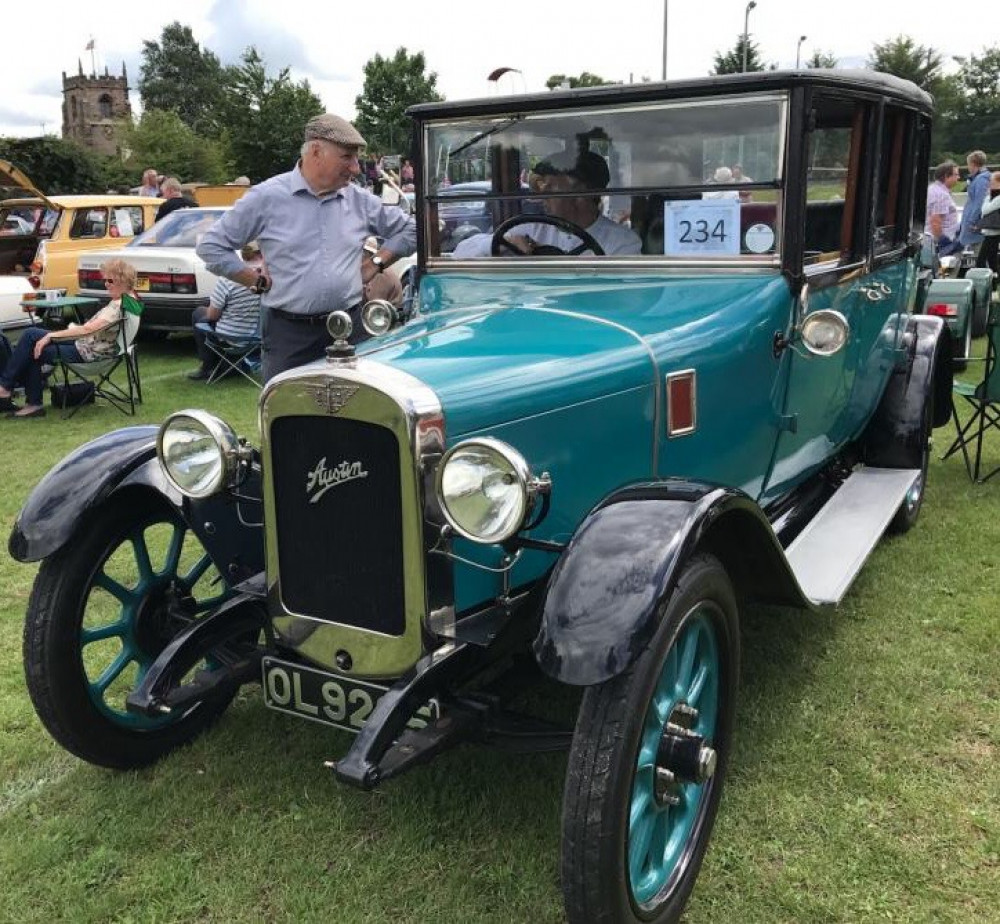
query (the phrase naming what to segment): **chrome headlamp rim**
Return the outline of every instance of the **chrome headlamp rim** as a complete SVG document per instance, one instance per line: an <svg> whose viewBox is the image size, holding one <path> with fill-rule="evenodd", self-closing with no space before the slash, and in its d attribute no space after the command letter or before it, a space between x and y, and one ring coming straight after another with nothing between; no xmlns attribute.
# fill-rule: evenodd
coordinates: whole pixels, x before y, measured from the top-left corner
<svg viewBox="0 0 1000 924"><path fill-rule="evenodd" d="M372 337L380 336L391 331L399 322L399 311L392 303L384 299L372 299L365 303L361 310L361 323L365 331ZM383 312L390 319L388 325L383 329L375 328L370 317L378 312Z"/></svg>
<svg viewBox="0 0 1000 924"><path fill-rule="evenodd" d="M199 409L184 409L170 414L161 425L157 434L156 451L161 468L169 482L183 495L196 499L205 498L237 485L240 480L240 466L245 454L235 431L224 421L214 415ZM183 419L191 421L203 428L217 447L219 455L219 472L204 488L196 490L179 482L172 473L164 452L164 438L171 425Z"/></svg>
<svg viewBox="0 0 1000 924"><path fill-rule="evenodd" d="M442 456L435 477L435 487L440 509L448 525L460 536L476 543L490 545L504 542L519 532L530 517L541 483L533 474L530 467L521 453L504 441L491 437L475 437L458 442ZM514 474L521 497L520 515L509 529L486 536L476 535L465 528L451 513L443 490L443 477L448 464L456 454L473 446L484 447L500 455L510 466Z"/></svg>
<svg viewBox="0 0 1000 924"><path fill-rule="evenodd" d="M822 357L834 355L846 346L850 333L850 328L845 316L837 309L822 309L809 313L802 321L799 332L802 345L813 355ZM828 336L832 331L833 337L825 341L816 341L814 331L825 327Z"/></svg>

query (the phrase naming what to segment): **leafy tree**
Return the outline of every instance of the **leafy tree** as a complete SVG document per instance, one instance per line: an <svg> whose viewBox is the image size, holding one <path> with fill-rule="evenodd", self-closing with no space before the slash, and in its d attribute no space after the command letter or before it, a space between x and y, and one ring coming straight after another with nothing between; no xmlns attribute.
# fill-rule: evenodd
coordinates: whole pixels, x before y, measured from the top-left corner
<svg viewBox="0 0 1000 924"><path fill-rule="evenodd" d="M413 122L404 113L410 105L425 102L439 101L444 98L436 91L437 73L427 73L424 55L420 53L409 55L405 47L399 47L392 58L385 58L377 54L363 66L365 75L362 93L355 100L357 115L355 122L357 128L367 141L369 150L385 153L398 153L409 149Z"/></svg>
<svg viewBox="0 0 1000 924"><path fill-rule="evenodd" d="M805 67L815 69L829 69L836 68L838 60L831 52L822 52L816 49L810 58L805 61Z"/></svg>
<svg viewBox="0 0 1000 924"><path fill-rule="evenodd" d="M994 46L983 51L979 56L959 57L955 59L960 67L957 79L961 92L954 111L949 141L953 149L965 153L977 149L995 153L1000 152L1000 47ZM994 163L1000 158L990 158Z"/></svg>
<svg viewBox="0 0 1000 924"><path fill-rule="evenodd" d="M733 48L724 53L717 52L714 57L714 70L709 73L713 75L719 75L743 72L744 36L741 32ZM747 35L746 46L746 72L753 72L763 71L767 69L760 56L759 46ZM775 69L773 64L770 69Z"/></svg>
<svg viewBox="0 0 1000 924"><path fill-rule="evenodd" d="M573 89L584 87L590 87L607 85L613 83L595 74L585 71L578 76L567 76L563 74L558 74L550 76L545 84L548 89L554 90L559 88L568 81L569 87ZM643 79L648 82L648 77Z"/></svg>
<svg viewBox="0 0 1000 924"><path fill-rule="evenodd" d="M183 121L177 112L170 110L147 109L138 123L122 125L122 146L129 151L128 163L131 169L132 185L136 185L143 170L153 164L161 173L178 177L182 182L197 181L212 183L224 182L231 173L223 144L219 141L202 137Z"/></svg>
<svg viewBox="0 0 1000 924"><path fill-rule="evenodd" d="M961 97L961 91L957 78L942 73L943 59L940 53L929 47L917 44L908 36L899 36L882 44L875 44L867 65L875 70L890 74L911 81L934 97L936 111L933 136L931 158L935 161L943 159L943 153L951 148L955 113Z"/></svg>
<svg viewBox="0 0 1000 924"><path fill-rule="evenodd" d="M922 89L932 93L942 78L941 69L943 65L942 56L932 48L916 44L909 36L899 36L882 44L876 44L867 62L868 67L874 70L894 75L912 82Z"/></svg>
<svg viewBox="0 0 1000 924"><path fill-rule="evenodd" d="M144 41L140 70L139 89L143 108L176 112L185 124L198 133L213 137L219 134L217 115L220 105L223 86L223 69L216 55L207 49L203 50L195 39L190 28L175 21L163 29L160 42Z"/></svg>
<svg viewBox="0 0 1000 924"><path fill-rule="evenodd" d="M299 154L306 122L324 110L322 104L306 80L296 83L291 80L287 66L274 77L268 76L264 60L252 45L243 53L241 65L227 68L220 118L236 171L245 175L255 182L291 168Z"/></svg>
<svg viewBox="0 0 1000 924"><path fill-rule="evenodd" d="M0 158L8 160L25 173L39 190L48 195L80 193L103 193L107 189L101 158L74 142L50 135L39 137L17 138L0 138Z"/></svg>

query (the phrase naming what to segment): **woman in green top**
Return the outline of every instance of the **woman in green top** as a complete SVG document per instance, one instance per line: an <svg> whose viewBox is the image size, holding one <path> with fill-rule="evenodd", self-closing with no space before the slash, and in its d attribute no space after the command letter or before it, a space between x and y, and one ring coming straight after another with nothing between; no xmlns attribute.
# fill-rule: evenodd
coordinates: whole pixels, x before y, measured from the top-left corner
<svg viewBox="0 0 1000 924"><path fill-rule="evenodd" d="M42 366L61 360L68 362L85 362L115 355L118 349L118 327L123 310L140 311L141 306L135 293L136 270L122 259L113 259L102 264L101 269L111 301L83 325L72 324L65 330L52 331L33 326L23 332L0 379L0 412L6 411L9 419L24 419L44 416ZM13 390L19 383L25 387L26 404L19 408L12 400Z"/></svg>

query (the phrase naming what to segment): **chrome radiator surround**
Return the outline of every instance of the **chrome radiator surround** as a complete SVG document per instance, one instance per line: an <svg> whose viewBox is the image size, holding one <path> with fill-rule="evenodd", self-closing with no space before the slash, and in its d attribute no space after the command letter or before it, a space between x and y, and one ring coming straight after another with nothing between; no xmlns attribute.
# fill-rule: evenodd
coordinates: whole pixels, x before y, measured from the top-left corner
<svg viewBox="0 0 1000 924"><path fill-rule="evenodd" d="M372 360L359 359L346 363L316 363L280 375L267 384L258 410L262 447L268 609L278 642L314 663L334 671L360 677L387 678L400 676L424 654L424 625L429 613L451 609L451 599L429 599L425 548L434 544L444 523L433 497L424 490L444 449L444 423L440 401L431 389L410 375ZM281 588L278 523L271 430L276 421L289 417L317 417L358 421L386 428L398 439L402 528L403 634L391 635L293 611L287 604ZM435 594L451 597L451 581L435 580ZM303 472L303 490L310 473Z"/></svg>

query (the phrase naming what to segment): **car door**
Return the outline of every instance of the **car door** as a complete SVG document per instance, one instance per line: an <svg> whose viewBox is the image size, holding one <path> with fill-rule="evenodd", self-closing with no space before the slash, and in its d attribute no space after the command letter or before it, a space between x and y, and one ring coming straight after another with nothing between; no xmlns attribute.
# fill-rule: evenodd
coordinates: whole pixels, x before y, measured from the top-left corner
<svg viewBox="0 0 1000 924"><path fill-rule="evenodd" d="M847 343L832 355L818 356L805 350L795 334L783 355L786 386L779 414L782 424L773 465L761 500L772 501L821 468L862 429L888 377L900 324L896 301L909 283L894 263L876 264L872 259L872 240L875 227L875 190L880 179L884 186L890 172L899 184L899 166L886 161L886 178L879 171L882 142L891 149L885 124L886 113L880 101L818 92L810 102L805 148L799 183L804 200L802 238L802 270L805 284L794 314L797 325L817 311L836 311L847 325ZM890 204L896 210L899 199Z"/></svg>

